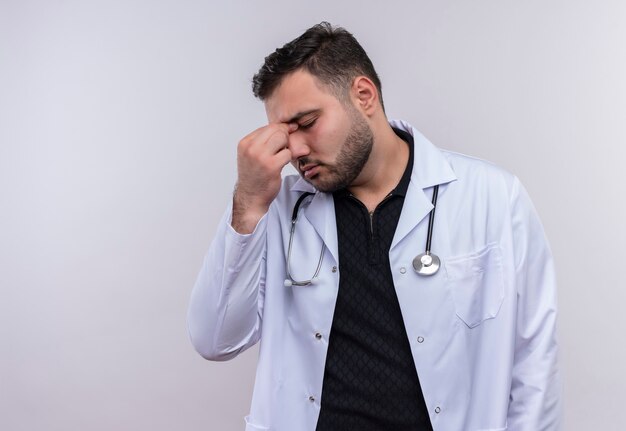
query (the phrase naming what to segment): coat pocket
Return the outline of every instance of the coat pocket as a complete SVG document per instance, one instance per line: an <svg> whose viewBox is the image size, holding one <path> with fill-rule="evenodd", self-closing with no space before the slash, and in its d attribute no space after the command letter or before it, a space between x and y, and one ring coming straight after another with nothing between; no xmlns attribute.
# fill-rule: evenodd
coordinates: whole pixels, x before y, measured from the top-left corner
<svg viewBox="0 0 626 431"><path fill-rule="evenodd" d="M254 422L250 417L251 416L246 416L245 419L245 425L246 423L245 431L268 431L271 429L268 427L259 425L255 423Z"/></svg>
<svg viewBox="0 0 626 431"><path fill-rule="evenodd" d="M497 316L504 298L504 278L502 252L498 243L490 243L475 253L449 258L443 262L445 267L447 282L450 288L457 316L470 328L474 328L486 320Z"/></svg>

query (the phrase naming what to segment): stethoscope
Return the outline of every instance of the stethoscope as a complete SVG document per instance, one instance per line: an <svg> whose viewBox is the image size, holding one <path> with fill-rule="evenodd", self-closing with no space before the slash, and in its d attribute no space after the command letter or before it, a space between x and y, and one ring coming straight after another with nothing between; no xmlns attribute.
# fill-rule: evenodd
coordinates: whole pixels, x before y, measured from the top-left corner
<svg viewBox="0 0 626 431"><path fill-rule="evenodd" d="M309 196L314 194L310 192L304 192L295 203L292 214L288 247L287 259L286 263L288 279L285 279L284 284L286 287L295 286L306 286L314 284L319 274L322 265L325 248L325 244L323 242L316 270L311 279L299 281L294 279L291 273L290 265L292 248L298 213L300 207L304 199Z"/></svg>
<svg viewBox="0 0 626 431"><path fill-rule="evenodd" d="M433 207L429 215L429 220L427 232L427 239L425 248L425 252L420 254L413 259L413 267L417 274L430 276L438 272L440 265L440 261L439 257L431 252L431 247L433 228L439 185L435 185L433 192L432 203Z"/></svg>
<svg viewBox="0 0 626 431"><path fill-rule="evenodd" d="M427 233L427 239L424 253L419 254L414 258L412 263L415 271L418 275L429 276L436 274L440 267L440 261L439 257L431 252L431 247L435 212L438 194L439 185L435 185L433 190L432 203L433 207L430 212ZM284 283L285 287L296 286L306 286L315 284L322 266L325 248L323 243L316 269L311 279L305 280L296 280L292 277L290 264L293 241L300 206L307 196L313 195L313 193L305 192L299 197L294 206L292 214L286 264L287 278Z"/></svg>

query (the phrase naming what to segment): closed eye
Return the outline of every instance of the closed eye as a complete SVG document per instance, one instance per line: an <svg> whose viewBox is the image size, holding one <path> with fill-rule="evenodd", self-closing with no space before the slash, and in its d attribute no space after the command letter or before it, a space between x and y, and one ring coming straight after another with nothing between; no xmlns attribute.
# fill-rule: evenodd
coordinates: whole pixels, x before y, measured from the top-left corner
<svg viewBox="0 0 626 431"><path fill-rule="evenodd" d="M315 124L316 120L316 118L313 119L309 120L308 120L298 125L299 130L300 129L304 129L305 130L310 128Z"/></svg>

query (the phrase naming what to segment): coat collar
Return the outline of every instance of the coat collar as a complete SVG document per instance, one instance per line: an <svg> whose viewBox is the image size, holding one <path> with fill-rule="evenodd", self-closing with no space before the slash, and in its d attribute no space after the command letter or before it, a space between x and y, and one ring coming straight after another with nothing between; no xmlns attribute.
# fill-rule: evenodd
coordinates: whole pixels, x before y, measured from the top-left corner
<svg viewBox="0 0 626 431"><path fill-rule="evenodd" d="M423 189L436 185L449 183L456 180L457 178L449 163L442 153L440 149L436 147L417 130L408 123L402 120L391 120L389 125L404 130L413 136L414 142L414 164L411 182L414 187L419 187Z"/></svg>
<svg viewBox="0 0 626 431"><path fill-rule="evenodd" d="M425 190L437 185L446 184L458 179L449 163L440 150L427 140L419 131L403 120L391 120L390 125L405 131L412 135L414 140L414 161L410 184L405 199L402 211L391 247L392 248L417 226L432 209L430 194L426 194ZM332 194L319 192L309 183L300 177L293 185L290 190L294 192L308 192L315 193L315 196L304 212L304 213L337 261L338 257L336 226Z"/></svg>
<svg viewBox="0 0 626 431"><path fill-rule="evenodd" d="M411 180L403 206L402 211L391 246L391 250L404 238L429 214L433 207L431 200L431 193L426 194L426 190L435 186L454 182L457 178L452 168L442 152L429 141L416 129L406 122L401 120L390 120L391 126L404 130L412 135L414 140L414 163Z"/></svg>

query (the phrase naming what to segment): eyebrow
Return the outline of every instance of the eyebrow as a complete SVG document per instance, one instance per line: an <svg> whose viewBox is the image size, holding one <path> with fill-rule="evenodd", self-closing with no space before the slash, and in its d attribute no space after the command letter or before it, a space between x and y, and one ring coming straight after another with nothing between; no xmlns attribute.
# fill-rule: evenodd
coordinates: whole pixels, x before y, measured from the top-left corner
<svg viewBox="0 0 626 431"><path fill-rule="evenodd" d="M303 111L296 114L292 117L283 123L287 123L287 124L296 122L302 118L308 115L320 112L320 109L310 109L312 110Z"/></svg>

